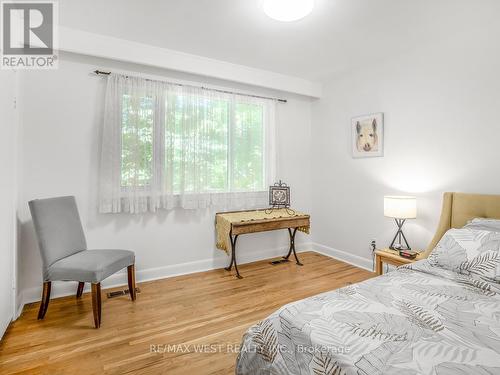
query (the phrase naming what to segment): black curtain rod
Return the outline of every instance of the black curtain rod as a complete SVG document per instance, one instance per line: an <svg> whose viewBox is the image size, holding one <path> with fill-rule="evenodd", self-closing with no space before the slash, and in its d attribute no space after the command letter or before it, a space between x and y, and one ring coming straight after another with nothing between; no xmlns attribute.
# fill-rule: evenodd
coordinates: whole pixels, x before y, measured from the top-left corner
<svg viewBox="0 0 500 375"><path fill-rule="evenodd" d="M220 93L231 94L250 97L262 99L269 99L277 101L283 103L287 103L287 100L285 99L276 98L256 95L241 93L223 90L204 87L200 86L199 88L206 90L218 92ZM96 70L92 72L98 75L109 75L112 73L98 70L96 68ZM180 86L182 86L197 87L197 86L178 84L180 83L176 83L166 82L168 83ZM145 80L154 81L151 79L147 79Z"/></svg>

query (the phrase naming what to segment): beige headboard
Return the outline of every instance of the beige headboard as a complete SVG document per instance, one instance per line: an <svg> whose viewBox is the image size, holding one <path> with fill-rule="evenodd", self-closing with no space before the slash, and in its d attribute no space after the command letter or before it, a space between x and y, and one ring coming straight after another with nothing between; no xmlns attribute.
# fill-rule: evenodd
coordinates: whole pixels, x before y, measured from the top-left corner
<svg viewBox="0 0 500 375"><path fill-rule="evenodd" d="M439 224L435 234L425 253L424 258L431 252L447 230L453 228L461 228L470 220L478 217L487 218L500 219L500 195L487 195L459 193L445 192L443 198L443 205Z"/></svg>

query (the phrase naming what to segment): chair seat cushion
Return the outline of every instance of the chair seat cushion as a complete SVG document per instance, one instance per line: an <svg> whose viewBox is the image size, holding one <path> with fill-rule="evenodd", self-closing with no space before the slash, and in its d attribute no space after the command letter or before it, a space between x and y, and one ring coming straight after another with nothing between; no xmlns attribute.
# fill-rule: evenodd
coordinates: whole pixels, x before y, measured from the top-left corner
<svg viewBox="0 0 500 375"><path fill-rule="evenodd" d="M134 264L135 260L135 256L134 252L127 250L109 250L88 250L82 251L59 260L51 265L48 269L45 276L45 281L74 281L96 283L100 282L109 276L124 268Z"/></svg>

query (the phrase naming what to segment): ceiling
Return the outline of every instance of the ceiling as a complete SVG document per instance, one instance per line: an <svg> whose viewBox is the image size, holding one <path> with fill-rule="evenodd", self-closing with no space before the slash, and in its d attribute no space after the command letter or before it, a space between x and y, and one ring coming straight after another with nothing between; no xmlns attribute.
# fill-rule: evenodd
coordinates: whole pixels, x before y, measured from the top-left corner
<svg viewBox="0 0 500 375"><path fill-rule="evenodd" d="M494 15L500 13L500 1L496 0L316 0L316 7L308 17L291 23L284 23L270 19L259 8L259 0L81 0L65 0L59 2L60 24L64 26L162 47L312 80L319 80L333 73L400 54L416 46L447 40L467 31L467 28L496 22Z"/></svg>

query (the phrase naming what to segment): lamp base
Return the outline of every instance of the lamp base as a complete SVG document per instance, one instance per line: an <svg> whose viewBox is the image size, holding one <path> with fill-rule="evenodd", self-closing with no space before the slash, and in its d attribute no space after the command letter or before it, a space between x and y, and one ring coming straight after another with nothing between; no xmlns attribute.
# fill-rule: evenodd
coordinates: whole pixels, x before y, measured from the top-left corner
<svg viewBox="0 0 500 375"><path fill-rule="evenodd" d="M389 248L395 250L411 250L411 247L410 247L402 230L402 228L406 220L407 219L395 219L396 224L398 228L396 234L393 239ZM397 244L395 243L398 238L398 242ZM403 240L404 242L405 247L403 247Z"/></svg>

